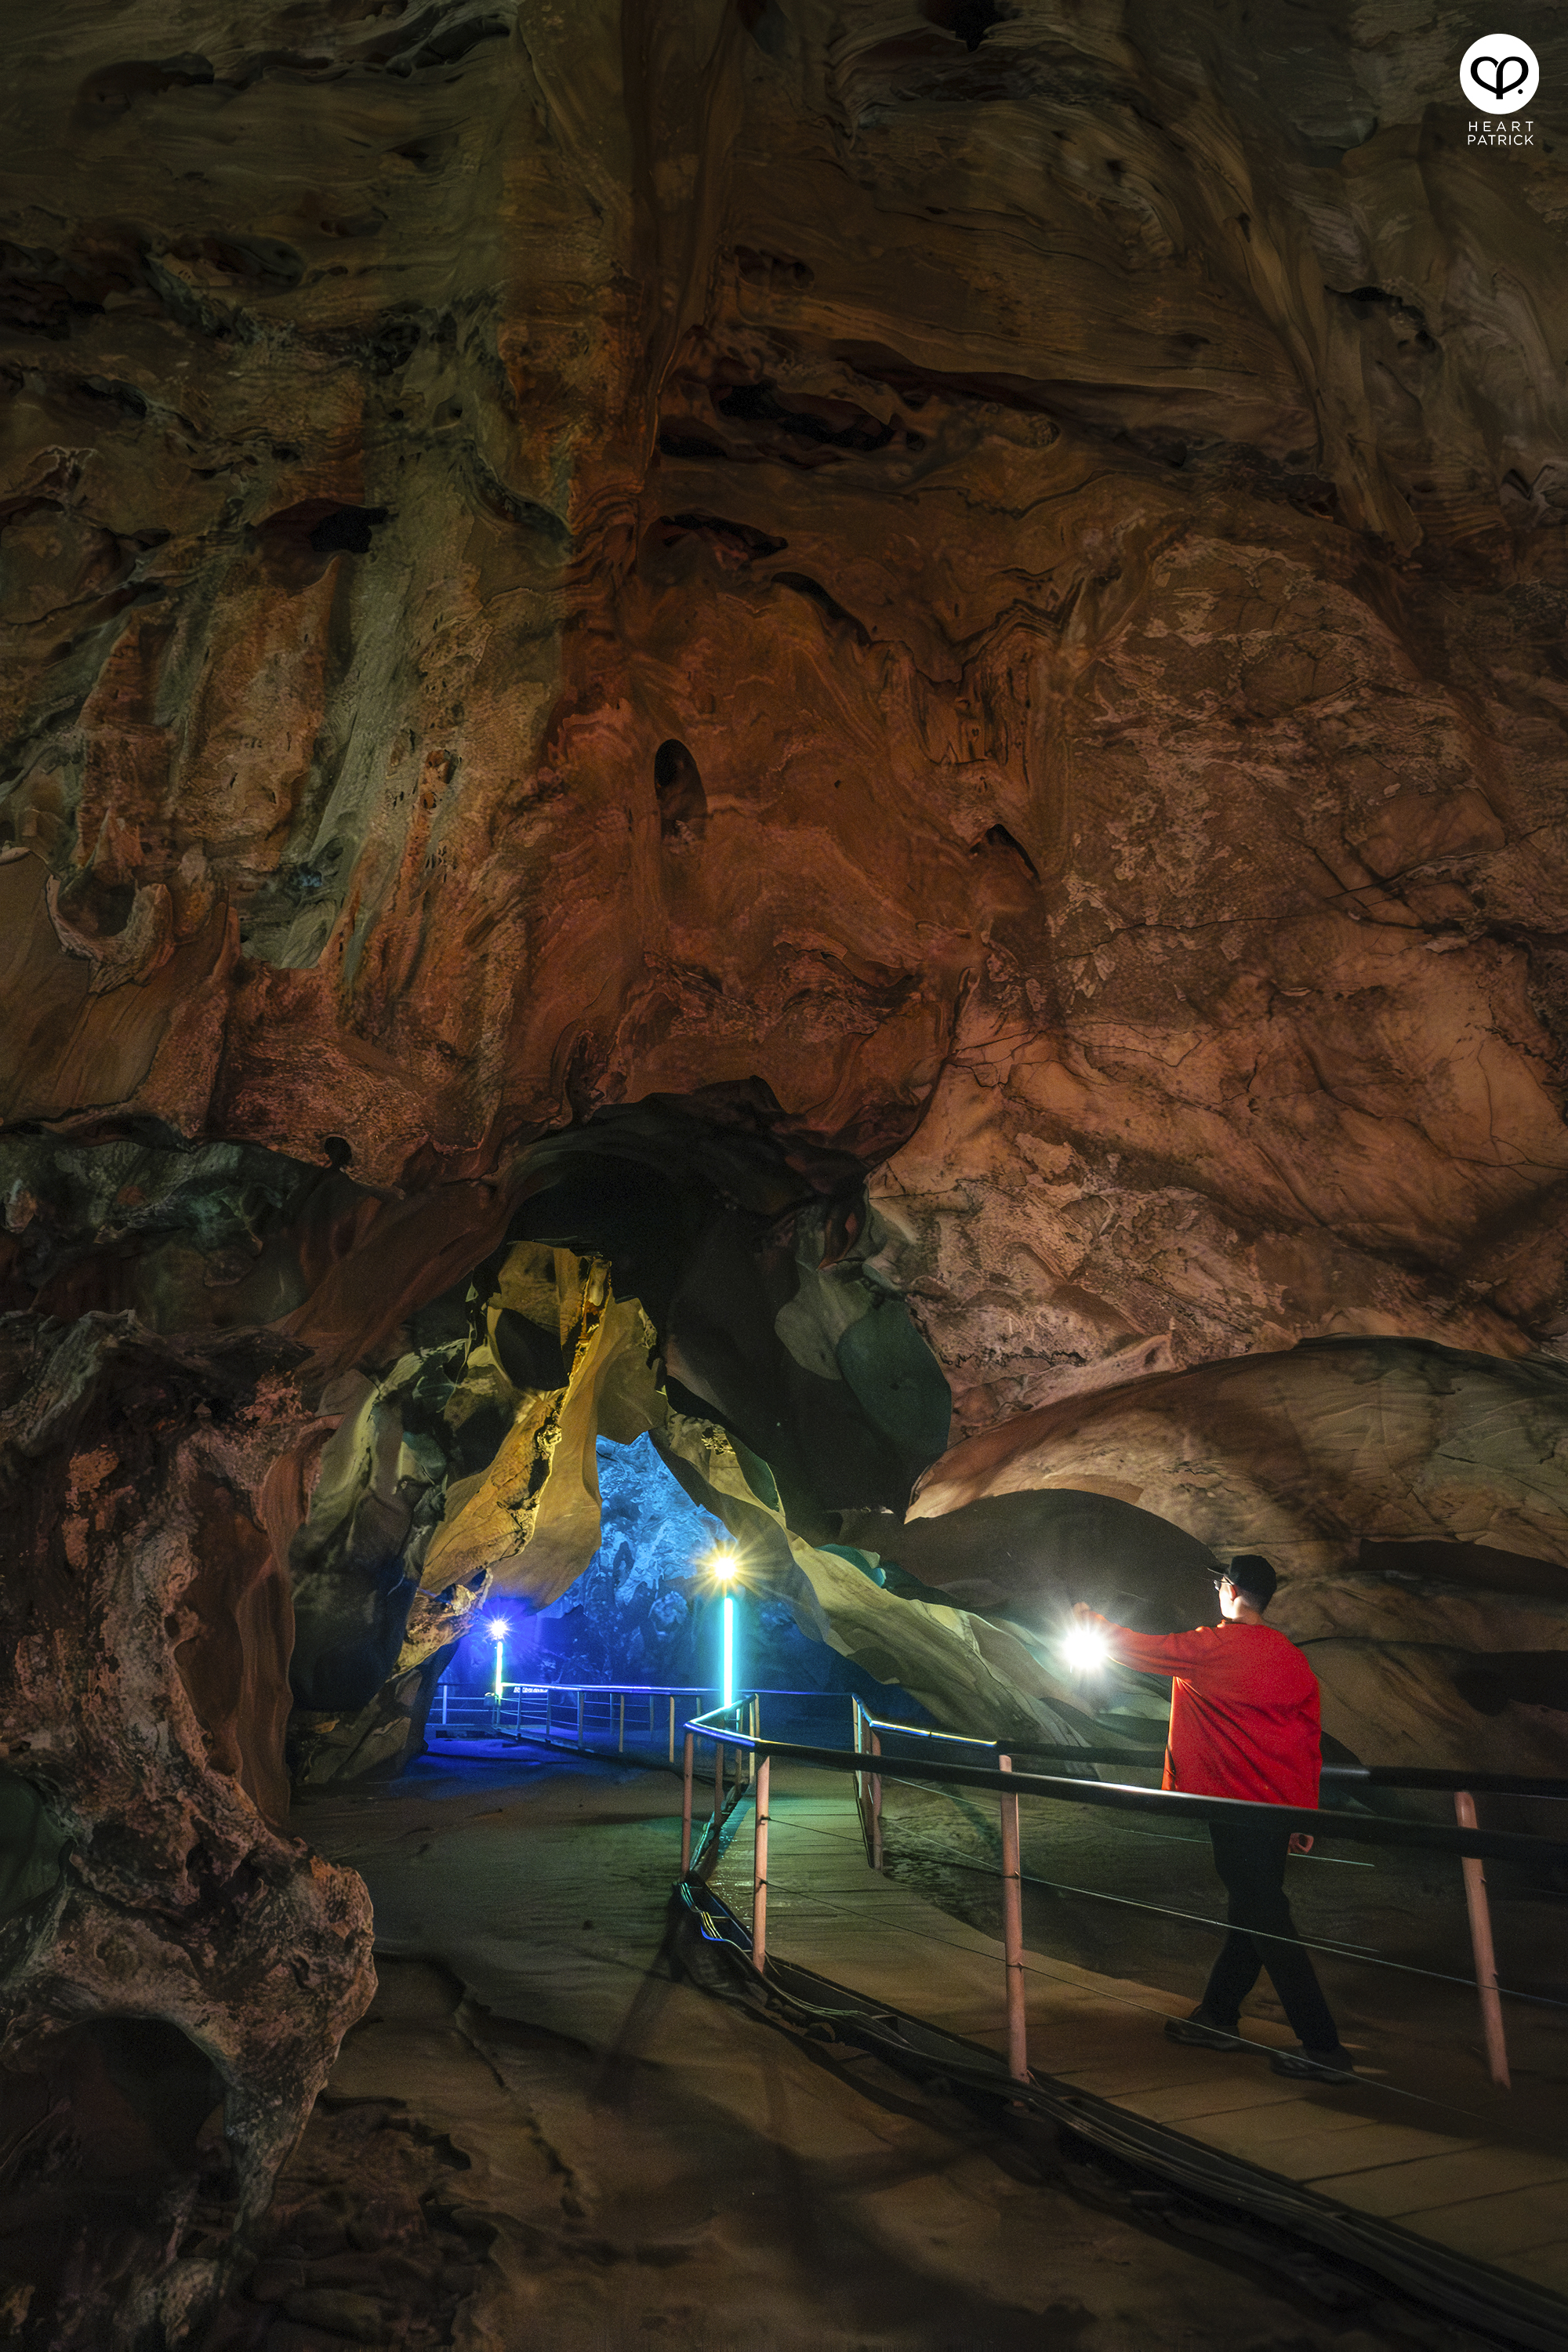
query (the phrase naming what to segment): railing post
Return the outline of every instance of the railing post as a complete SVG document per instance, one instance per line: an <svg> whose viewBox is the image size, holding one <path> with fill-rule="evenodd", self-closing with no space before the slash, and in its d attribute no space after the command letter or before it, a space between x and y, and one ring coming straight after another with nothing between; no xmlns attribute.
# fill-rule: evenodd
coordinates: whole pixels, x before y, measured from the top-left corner
<svg viewBox="0 0 1568 2352"><path fill-rule="evenodd" d="M1489 2074L1494 2084L1506 2089L1511 2087L1500 1994L1498 1990L1494 1949L1484 1866L1479 1857L1464 1856L1462 1862L1476 1976L1479 1990ZM1454 1800L1457 1822L1463 1830L1479 1827L1473 1796L1468 1791L1456 1791Z"/></svg>
<svg viewBox="0 0 1568 2352"><path fill-rule="evenodd" d="M724 1743L721 1738L716 1738L714 1756L714 1796L713 1826L714 1852L716 1856L718 1840L721 1827L723 1806Z"/></svg>
<svg viewBox="0 0 1568 2352"><path fill-rule="evenodd" d="M871 1755L880 1755L879 1737L871 1729L868 1712L852 1694L852 1718L854 1748L858 1761L854 1778L856 1798L868 1866L879 1871L883 1867L880 1817L881 1788L880 1778L865 1769Z"/></svg>
<svg viewBox="0 0 1568 2352"><path fill-rule="evenodd" d="M448 1692L447 1684L444 1679L441 1685L442 1696L442 1712L441 1720L444 1728L447 1724L448 1718Z"/></svg>
<svg viewBox="0 0 1568 2352"><path fill-rule="evenodd" d="M752 1948L753 1964L760 1974L765 1969L770 1767L771 1759L764 1755L758 1763L755 1788Z"/></svg>
<svg viewBox="0 0 1568 2352"><path fill-rule="evenodd" d="M851 1694L851 1726L852 1751L856 1759L852 1778L852 1786L868 1865L871 1859L871 1850L866 1779L859 1760L863 1750L862 1711L858 1696Z"/></svg>
<svg viewBox="0 0 1568 2352"><path fill-rule="evenodd" d="M1007 2048L1009 2073L1016 2082L1028 2082L1021 1897L1021 1864L1018 1798L1014 1793L1000 1798L1002 1853L1003 1921L1006 1994ZM998 1769L1012 1770L1010 1756L998 1755Z"/></svg>
<svg viewBox="0 0 1568 2352"><path fill-rule="evenodd" d="M668 1699L668 1761L673 1766L675 1751L675 1728L676 1708L675 1697L672 1694ZM688 1738L686 1773L688 1791L690 1784L690 1735Z"/></svg>
<svg viewBox="0 0 1568 2352"><path fill-rule="evenodd" d="M619 1715L618 1752L624 1752L626 1723L626 1696L623 1691L619 1696Z"/></svg>
<svg viewBox="0 0 1568 2352"><path fill-rule="evenodd" d="M880 1872L884 1869L882 1825L882 1781L879 1773L870 1779L870 1799L872 1857L871 1865L875 1871ZM870 1734L870 1748L872 1754L879 1757L881 1752L879 1735L874 1729Z"/></svg>
<svg viewBox="0 0 1568 2352"><path fill-rule="evenodd" d="M684 1739L681 1853L681 1880L689 1874L691 1854L695 1735L688 1729Z"/></svg>
<svg viewBox="0 0 1568 2352"><path fill-rule="evenodd" d="M584 1697L583 1686L577 1686L575 1691L576 1707L576 1745L579 1751L583 1749L584 1740Z"/></svg>

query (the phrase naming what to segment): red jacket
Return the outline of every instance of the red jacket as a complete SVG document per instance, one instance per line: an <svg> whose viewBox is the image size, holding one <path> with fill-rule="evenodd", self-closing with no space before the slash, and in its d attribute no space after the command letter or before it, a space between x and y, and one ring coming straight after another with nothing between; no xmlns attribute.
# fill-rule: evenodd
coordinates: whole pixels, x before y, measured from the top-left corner
<svg viewBox="0 0 1568 2352"><path fill-rule="evenodd" d="M1142 1672L1173 1676L1171 1717L1163 1786L1190 1792L1300 1807L1317 1806L1321 1761L1320 1696L1317 1679L1304 1655L1285 1635L1265 1625L1232 1621L1170 1636L1145 1636L1099 1619L1117 1661Z"/></svg>

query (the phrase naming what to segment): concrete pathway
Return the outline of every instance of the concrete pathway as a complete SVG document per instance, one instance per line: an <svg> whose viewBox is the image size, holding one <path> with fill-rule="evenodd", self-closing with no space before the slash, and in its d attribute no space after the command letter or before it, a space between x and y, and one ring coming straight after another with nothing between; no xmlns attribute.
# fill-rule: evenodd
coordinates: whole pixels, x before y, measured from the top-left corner
<svg viewBox="0 0 1568 2352"><path fill-rule="evenodd" d="M375 1900L384 1993L370 2019L349 2037L331 2088L335 2098L398 2100L461 2168L466 2200L495 2229L480 2291L463 2307L461 2352L603 2352L661 2343L694 2352L1472 2352L1477 2339L1388 2300L1276 2273L1246 2250L1219 2252L1094 2168L1036 2158L957 2105L932 2102L868 2061L848 2081L822 2053L658 1974L657 1964L679 1853L679 1783L665 1774L514 1754L493 1761L432 1759L399 1783L312 1801L296 1824L322 1851L363 1871Z"/></svg>
<svg viewBox="0 0 1568 2352"><path fill-rule="evenodd" d="M1314 2088L1276 2076L1258 2057L1190 2050L1164 2041L1163 2021L1191 2005L1144 1984L1099 1974L1029 1951L1026 1969L1031 2068L1364 2214L1373 2215L1557 2294L1568 2296L1568 2129L1547 2132L1491 2097L1468 2110L1398 2087L1373 2070L1356 2088ZM869 1868L849 1785L774 1765L770 1809L769 1952L1002 2054L1006 2049L1002 1945ZM751 1921L753 1828L750 1806L736 1816L710 1882L739 1918ZM1295 2047L1288 2030L1248 2020L1245 2031L1261 2046ZM1568 2301L1563 2302L1563 2339L1568 2344Z"/></svg>

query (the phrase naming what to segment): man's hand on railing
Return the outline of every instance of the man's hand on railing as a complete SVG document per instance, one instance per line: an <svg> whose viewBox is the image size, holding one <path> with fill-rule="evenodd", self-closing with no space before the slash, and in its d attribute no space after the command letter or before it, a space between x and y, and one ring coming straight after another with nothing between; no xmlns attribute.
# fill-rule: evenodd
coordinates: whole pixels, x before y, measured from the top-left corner
<svg viewBox="0 0 1568 2352"><path fill-rule="evenodd" d="M1289 1836L1288 1851L1292 1853L1304 1854L1310 1853L1315 1842L1313 1834L1294 1831Z"/></svg>

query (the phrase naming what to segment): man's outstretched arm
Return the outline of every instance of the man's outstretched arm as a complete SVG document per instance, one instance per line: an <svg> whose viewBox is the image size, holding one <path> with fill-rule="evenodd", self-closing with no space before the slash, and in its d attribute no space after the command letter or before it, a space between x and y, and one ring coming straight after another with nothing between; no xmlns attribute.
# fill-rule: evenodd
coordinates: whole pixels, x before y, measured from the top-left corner
<svg viewBox="0 0 1568 2352"><path fill-rule="evenodd" d="M1162 1636L1143 1634L1119 1625L1094 1612L1085 1602L1075 1603L1073 1614L1079 1622L1096 1630L1105 1641L1113 1661L1139 1671L1165 1675L1178 1675L1201 1685L1206 1668L1218 1665L1219 1628L1201 1627L1191 1632Z"/></svg>

